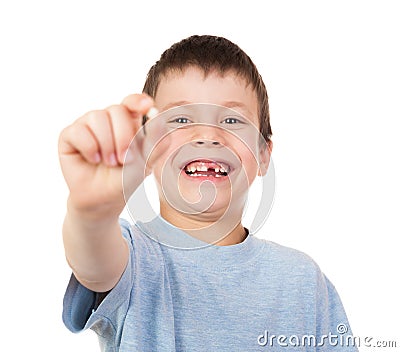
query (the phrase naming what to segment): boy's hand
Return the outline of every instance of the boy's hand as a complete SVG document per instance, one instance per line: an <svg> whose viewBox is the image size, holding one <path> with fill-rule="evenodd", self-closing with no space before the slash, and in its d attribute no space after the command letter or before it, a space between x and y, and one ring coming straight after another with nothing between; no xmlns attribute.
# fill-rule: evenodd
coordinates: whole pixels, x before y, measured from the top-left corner
<svg viewBox="0 0 400 352"><path fill-rule="evenodd" d="M124 160L127 154L126 163L131 165L129 175L132 188L128 192L133 192L140 184L144 180L146 163L143 150L144 134L140 130L143 116L153 105L153 100L145 94L137 94L126 97L120 105L114 105L102 110L88 112L62 131L59 140L59 155L62 171L70 191L69 205L81 213L89 215L96 219L103 217L118 217L125 204L122 176ZM129 147L131 152L126 153ZM134 137L134 142L130 145Z"/></svg>

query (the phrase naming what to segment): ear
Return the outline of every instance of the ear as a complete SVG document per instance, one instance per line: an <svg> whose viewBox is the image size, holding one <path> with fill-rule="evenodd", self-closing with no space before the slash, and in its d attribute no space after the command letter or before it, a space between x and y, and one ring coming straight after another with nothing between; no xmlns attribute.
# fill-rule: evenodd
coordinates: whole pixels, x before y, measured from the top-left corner
<svg viewBox="0 0 400 352"><path fill-rule="evenodd" d="M270 159L273 147L273 142L270 140L264 144L260 146L259 159L259 165L258 176L265 176L269 167Z"/></svg>

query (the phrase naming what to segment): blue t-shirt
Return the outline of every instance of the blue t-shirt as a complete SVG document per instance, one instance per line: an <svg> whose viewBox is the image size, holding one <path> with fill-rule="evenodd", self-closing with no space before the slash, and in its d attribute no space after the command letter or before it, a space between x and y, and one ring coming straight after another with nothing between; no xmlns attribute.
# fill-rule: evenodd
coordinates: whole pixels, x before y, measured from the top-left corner
<svg viewBox="0 0 400 352"><path fill-rule="evenodd" d="M64 298L63 321L73 333L89 328L97 333L103 351L144 352L171 351L241 351L358 351L346 337L351 336L351 331L340 299L335 289L312 259L300 252L250 235L240 244L228 246L202 246L196 249L182 249L182 247L193 248L193 242L202 243L159 217L150 222L131 225L121 219L123 235L129 243L130 251L129 263L119 282L100 304L96 305L98 295L84 287L72 276ZM171 245L164 245L166 238Z"/></svg>

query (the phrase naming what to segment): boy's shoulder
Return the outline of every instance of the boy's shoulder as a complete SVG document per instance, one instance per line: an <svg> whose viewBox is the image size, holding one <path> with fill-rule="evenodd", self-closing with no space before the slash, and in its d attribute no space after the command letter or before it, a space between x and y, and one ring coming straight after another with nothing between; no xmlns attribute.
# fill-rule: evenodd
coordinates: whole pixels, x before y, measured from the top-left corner
<svg viewBox="0 0 400 352"><path fill-rule="evenodd" d="M264 249L264 253L262 254L263 262L269 265L277 268L291 275L299 275L304 276L305 273L319 275L321 272L319 265L314 260L311 256L300 250L283 245L272 241L259 238L255 236L255 240L265 244Z"/></svg>
<svg viewBox="0 0 400 352"><path fill-rule="evenodd" d="M312 257L302 251L270 241L263 239L257 238L256 241L266 243L257 263L257 271L258 279L265 281L266 286L291 297L300 295L304 299L306 297L323 296L335 291L334 287Z"/></svg>
<svg viewBox="0 0 400 352"><path fill-rule="evenodd" d="M311 256L300 250L280 244L273 241L257 238L260 241L267 242L267 249L271 257L278 261L282 262L282 264L293 264L294 262L300 265L305 265L318 266Z"/></svg>

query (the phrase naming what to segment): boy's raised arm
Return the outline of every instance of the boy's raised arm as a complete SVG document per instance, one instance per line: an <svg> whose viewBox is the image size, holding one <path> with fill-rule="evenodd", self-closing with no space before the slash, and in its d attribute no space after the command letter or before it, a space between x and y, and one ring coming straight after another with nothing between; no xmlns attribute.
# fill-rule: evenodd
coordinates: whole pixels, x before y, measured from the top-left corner
<svg viewBox="0 0 400 352"><path fill-rule="evenodd" d="M132 192L143 182L145 163L140 148L140 142L129 145L141 126L141 118L153 104L152 99L144 94L128 96L120 105L113 105L104 110L92 111L84 115L62 131L59 140L59 156L63 174L70 191L67 210L63 228L63 236L66 258L76 277L86 288L98 292L104 292L113 288L121 276L128 262L128 245L122 236L118 221L125 204L122 176L125 155L127 155L126 162L134 165L130 177ZM132 151L126 154L128 147Z"/></svg>

